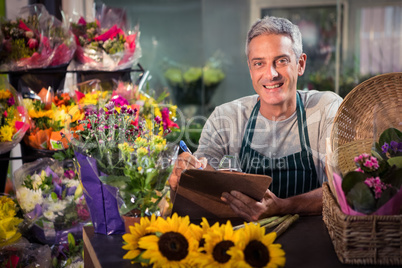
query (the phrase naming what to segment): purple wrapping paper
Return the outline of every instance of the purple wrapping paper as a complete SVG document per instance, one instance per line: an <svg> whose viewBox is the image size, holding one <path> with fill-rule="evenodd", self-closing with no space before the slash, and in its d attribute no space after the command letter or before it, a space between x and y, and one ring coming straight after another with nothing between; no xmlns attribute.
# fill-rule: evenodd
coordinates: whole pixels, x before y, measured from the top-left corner
<svg viewBox="0 0 402 268"><path fill-rule="evenodd" d="M80 165L81 180L84 188L84 194L90 213L95 232L98 233L107 235L118 234L125 234L125 225L119 213L117 202L114 194L113 196L113 187L105 185L99 180L99 171L92 168L92 166L96 168L96 159L87 157L81 153L75 152L76 158ZM91 164L88 162L91 161Z"/></svg>

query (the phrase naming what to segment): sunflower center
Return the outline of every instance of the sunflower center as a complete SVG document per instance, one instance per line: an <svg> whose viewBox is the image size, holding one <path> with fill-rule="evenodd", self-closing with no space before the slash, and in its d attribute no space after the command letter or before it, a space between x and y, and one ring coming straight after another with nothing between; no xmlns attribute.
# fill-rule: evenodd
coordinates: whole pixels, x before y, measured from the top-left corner
<svg viewBox="0 0 402 268"><path fill-rule="evenodd" d="M189 245L187 240L182 234L174 232L168 232L163 234L160 238L158 242L159 249L162 255L166 257L168 260L173 261L179 261L185 258L188 254L188 249Z"/></svg>
<svg viewBox="0 0 402 268"><path fill-rule="evenodd" d="M255 267L262 267L266 266L269 262L270 259L269 252L266 246L261 242L256 240L251 240L247 245L244 251L245 259L245 260L250 266Z"/></svg>
<svg viewBox="0 0 402 268"><path fill-rule="evenodd" d="M225 263L230 260L230 255L229 255L226 253L229 248L235 245L234 244L232 241L226 240L224 240L216 244L213 250L213 257L215 260L216 261L220 263Z"/></svg>

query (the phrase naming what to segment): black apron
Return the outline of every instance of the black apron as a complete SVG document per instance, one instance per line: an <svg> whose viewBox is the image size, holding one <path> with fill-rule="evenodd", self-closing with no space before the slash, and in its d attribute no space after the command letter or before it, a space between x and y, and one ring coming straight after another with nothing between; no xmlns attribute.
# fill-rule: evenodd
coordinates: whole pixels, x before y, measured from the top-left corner
<svg viewBox="0 0 402 268"><path fill-rule="evenodd" d="M269 188L275 195L281 198L285 198L307 192L320 187L313 159L309 140L304 106L298 92L297 97L297 104L296 109L299 135L301 147L301 151L281 158L270 158L265 156L254 150L250 147L253 136L258 114L260 107L260 101L255 105L248 121L243 139L239 157L242 164L242 168L243 172L255 174L264 174L272 177L273 180Z"/></svg>

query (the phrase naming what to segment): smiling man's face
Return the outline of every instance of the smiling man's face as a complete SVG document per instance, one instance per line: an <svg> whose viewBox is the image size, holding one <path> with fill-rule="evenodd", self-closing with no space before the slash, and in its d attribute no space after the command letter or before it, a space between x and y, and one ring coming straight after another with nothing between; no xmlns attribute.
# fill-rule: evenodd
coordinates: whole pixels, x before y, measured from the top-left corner
<svg viewBox="0 0 402 268"><path fill-rule="evenodd" d="M270 107L295 107L296 103L296 96L297 78L304 73L306 58L304 53L297 61L292 46L292 42L291 38L285 35L263 34L252 39L249 45L248 63L253 86L255 90L260 97L261 105L261 109L267 109Z"/></svg>

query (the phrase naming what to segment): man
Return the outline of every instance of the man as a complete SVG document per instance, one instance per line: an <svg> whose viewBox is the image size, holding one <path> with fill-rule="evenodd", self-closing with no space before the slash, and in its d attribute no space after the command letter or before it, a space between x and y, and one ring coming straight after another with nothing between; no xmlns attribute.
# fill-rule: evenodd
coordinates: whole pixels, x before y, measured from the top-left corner
<svg viewBox="0 0 402 268"><path fill-rule="evenodd" d="M244 97L217 107L209 118L204 127L195 157L187 153L182 153L169 180L174 190L181 173L185 168L216 168L219 161L224 155L233 155L239 158L243 172L270 175L273 181L262 200L257 201L237 191L222 194L222 199L240 216L249 221L254 221L267 216L295 213L303 215L320 214L322 209L322 183L326 178L324 170L325 164L325 140L329 137L334 116L342 100L339 96L332 92L304 91L297 91L297 78L305 72L307 56L302 51L301 34L297 26L284 18L265 17L254 24L249 31L246 44L247 61L253 86L257 95Z"/></svg>

